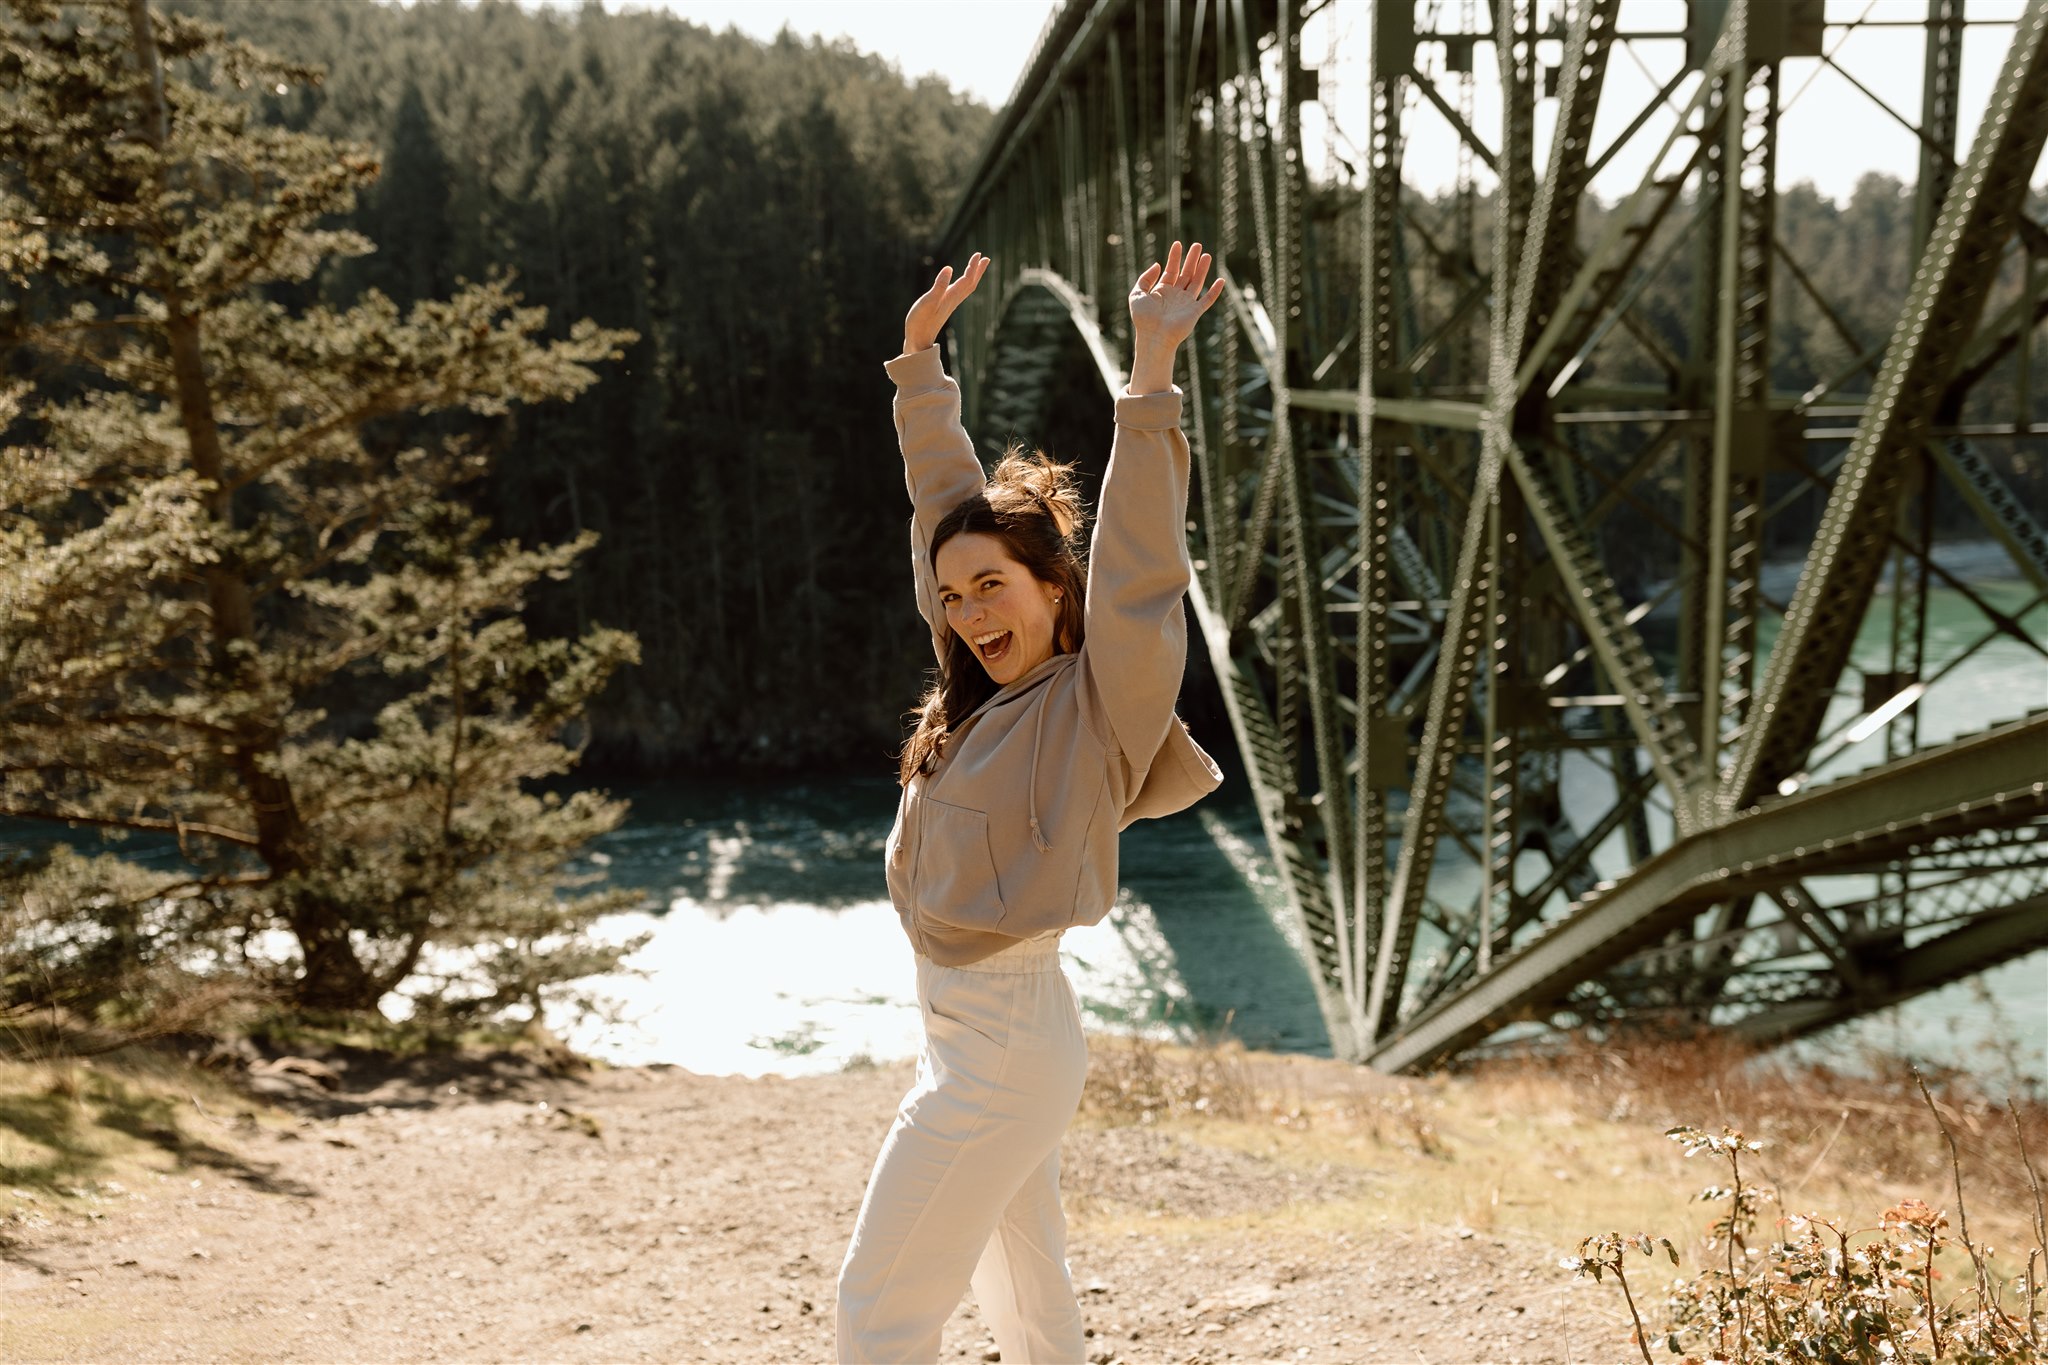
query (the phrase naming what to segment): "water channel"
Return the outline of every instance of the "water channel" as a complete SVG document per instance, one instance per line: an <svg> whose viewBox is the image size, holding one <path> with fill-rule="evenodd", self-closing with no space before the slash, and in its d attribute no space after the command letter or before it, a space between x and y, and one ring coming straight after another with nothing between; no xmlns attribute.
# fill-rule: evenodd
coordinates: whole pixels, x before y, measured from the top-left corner
<svg viewBox="0 0 2048 1365"><path fill-rule="evenodd" d="M617 790L634 802L631 822L602 842L598 859L613 882L646 890L650 909L614 919L612 932L654 932L633 963L647 974L611 984L620 1020L573 1025L575 1044L621 1062L662 1060L705 1072L802 1074L914 1053L918 1037L911 951L883 887L882 851L897 796L891 775L774 783L675 781ZM1171 1032L1225 1028L1251 1046L1328 1053L1328 1043L1248 793L1238 780L1186 813L1135 825L1123 834L1120 898L1103 923L1068 931L1063 954L1093 1027ZM2039 953L1819 1037L1802 1050L1847 1057L1869 1043L1950 1066L1985 1066L1999 1045L2014 1050L2032 1074L2048 1073L2048 953ZM1932 686L1921 704L1920 743L1936 743L2048 705L2048 664L2016 640L1996 638ZM1983 634L1982 616L1956 593L1938 588L1930 609L1928 658L1954 659ZM1593 759L1568 754L1561 776L1567 810L1594 809L1612 793L1611 780ZM1813 775L1818 783L1883 760L1882 734L1842 748ZM1474 868L1447 853L1431 891L1452 904L1469 895ZM1889 615L1879 598L1857 647L1859 663L1880 666ZM2000 611L2020 612L2032 597L2021 583L1975 584ZM1618 837L1595 855L1602 876L1616 876L1627 866ZM1855 717L1861 698L1841 695L1830 712L1828 731ZM2034 606L2021 620L2034 639L2048 639L2048 606Z"/></svg>

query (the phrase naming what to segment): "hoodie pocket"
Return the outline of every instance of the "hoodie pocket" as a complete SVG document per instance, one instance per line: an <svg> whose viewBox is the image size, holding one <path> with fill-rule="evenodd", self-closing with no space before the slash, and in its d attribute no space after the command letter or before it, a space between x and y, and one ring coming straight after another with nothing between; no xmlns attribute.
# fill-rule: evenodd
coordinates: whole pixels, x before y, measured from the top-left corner
<svg viewBox="0 0 2048 1365"><path fill-rule="evenodd" d="M914 818L917 823L913 899L921 915L943 925L992 931L1002 921L1004 906L988 835L988 818L986 813L918 796Z"/></svg>

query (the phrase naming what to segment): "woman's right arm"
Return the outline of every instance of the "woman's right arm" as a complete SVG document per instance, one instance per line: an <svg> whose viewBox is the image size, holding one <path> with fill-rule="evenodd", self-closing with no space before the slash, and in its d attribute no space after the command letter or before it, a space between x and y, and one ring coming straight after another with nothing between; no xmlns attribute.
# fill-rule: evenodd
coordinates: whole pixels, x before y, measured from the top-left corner
<svg viewBox="0 0 2048 1365"><path fill-rule="evenodd" d="M979 282L989 262L977 252L956 282L949 266L941 270L931 289L914 304L905 319L904 353L884 365L896 388L894 419L905 464L906 485L912 501L911 548L916 602L931 630L936 657L943 662L951 634L930 565L931 534L947 512L985 488L986 476L960 418L961 398L957 383L945 374L935 341L948 316Z"/></svg>

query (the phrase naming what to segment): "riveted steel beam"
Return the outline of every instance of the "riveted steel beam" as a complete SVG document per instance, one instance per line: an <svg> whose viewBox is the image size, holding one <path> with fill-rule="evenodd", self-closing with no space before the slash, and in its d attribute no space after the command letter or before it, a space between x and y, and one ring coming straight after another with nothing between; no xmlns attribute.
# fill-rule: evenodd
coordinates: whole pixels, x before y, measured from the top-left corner
<svg viewBox="0 0 2048 1365"><path fill-rule="evenodd" d="M1368 1061L1398 1071L1443 1057L1482 1037L1531 1002L1558 998L1573 982L1585 980L1689 919L1698 907L1753 886L1780 884L1825 868L1828 856L1860 847L1902 852L1935 835L2048 816L2048 781L2042 780L2037 756L2048 743L2048 715L1916 755L1882 774L1852 778L1743 812L1723 823L1683 839L1634 870L1627 881L1574 907L1573 912L1469 989L1408 1022L1401 1034L1372 1050Z"/></svg>
<svg viewBox="0 0 2048 1365"><path fill-rule="evenodd" d="M2048 891L2042 891L1996 908L1893 959L1883 976L1867 980L1861 989L1844 990L1834 998L1795 1000L1752 1012L1729 1025L1730 1033L1757 1043L1774 1043L1801 1037L1870 1012L1889 1007L2048 946Z"/></svg>
<svg viewBox="0 0 2048 1365"><path fill-rule="evenodd" d="M1515 444L1518 388L1512 377L1533 329L1547 320L1555 288L1555 273L1567 247L1588 160L1587 135L1604 76L1608 34L1619 0L1595 0L1576 9L1565 45L1557 136L1553 139L1549 172L1526 209L1517 211L1513 171L1504 173L1501 189L1506 225L1525 220L1527 241L1515 242L1511 229L1496 234L1494 281L1515 280L1512 306L1495 309L1491 410L1483 437L1482 457L1466 519L1444 632L1447 647L1438 658L1404 833L1365 1012L1365 1037L1378 1039L1398 1017L1419 914L1440 836L1442 815L1484 637L1483 611L1494 567L1486 556L1489 510L1505 459ZM1509 79L1505 161L1515 162L1517 112L1527 96L1517 85L1516 66L1533 62L1534 38L1519 36L1516 55L1501 64ZM1516 0L1503 0L1495 23L1503 33L1529 27Z"/></svg>
<svg viewBox="0 0 2048 1365"><path fill-rule="evenodd" d="M1720 795L1723 809L1738 808L1802 769L1884 557L1887 533L1907 484L1908 454L1916 449L1953 372L1959 349L1976 327L2005 242L2011 234L2048 132L2048 4L2037 0L2023 12L1970 155L1942 209L1901 313L1900 330L1886 357L1867 412L1837 479L1791 608L1771 653L1750 722Z"/></svg>

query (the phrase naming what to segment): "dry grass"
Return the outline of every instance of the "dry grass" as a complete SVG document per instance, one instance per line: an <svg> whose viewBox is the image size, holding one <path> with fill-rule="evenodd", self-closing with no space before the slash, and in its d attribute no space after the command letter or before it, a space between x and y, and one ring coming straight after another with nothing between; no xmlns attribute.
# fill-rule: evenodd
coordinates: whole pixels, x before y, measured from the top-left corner
<svg viewBox="0 0 2048 1365"><path fill-rule="evenodd" d="M240 1160L208 1138L231 1125L253 1126L260 1108L216 1076L152 1048L127 1047L93 1057L0 1061L0 1236L9 1221L32 1221L55 1205L90 1208L105 1190L139 1185L151 1177L202 1166L237 1166Z"/></svg>
<svg viewBox="0 0 2048 1365"><path fill-rule="evenodd" d="M1082 1103L1083 1112L1108 1124L1146 1122L1185 1116L1200 1116L1244 1120L1259 1113L1263 1104L1243 1047L1234 1040L1216 1039L1189 1046L1163 1043L1143 1036L1095 1038Z"/></svg>
<svg viewBox="0 0 2048 1365"><path fill-rule="evenodd" d="M1954 1202L1950 1154L1908 1063L1879 1056L1862 1058L1856 1071L1780 1061L1724 1039L1705 1038L1609 1047L1576 1046L1548 1058L1489 1062L1474 1069L1470 1080L1516 1109L1572 1096L1580 1110L1652 1134L1685 1124L1707 1129L1735 1128L1766 1144L1756 1163L1758 1178L1777 1190L1786 1209L1879 1210L1903 1197L1919 1197L1938 1207ZM1967 1203L2001 1244L2031 1243L2035 1197L2016 1142L2015 1120L2036 1158L2048 1150L2048 1107L2032 1094L1994 1093L1968 1074L1926 1077L1956 1142Z"/></svg>
<svg viewBox="0 0 2048 1365"><path fill-rule="evenodd" d="M1673 1126L1734 1127L1765 1142L1755 1176L1780 1192L1785 1209L1857 1219L1910 1197L1952 1207L1953 1181L1942 1136L1904 1064L1863 1074L1771 1062L1714 1038L1617 1048L1583 1046L1548 1057L1492 1060L1460 1074L1393 1078L1327 1059L1252 1053L1229 1039L1174 1046L1144 1039L1095 1038L1082 1123L1156 1125L1299 1171L1335 1164L1369 1174L1369 1195L1285 1210L1282 1221L1528 1233L1548 1237L1564 1250L1592 1231L1649 1229L1671 1237L1692 1262L1700 1255L1711 1212L1692 1198L1716 1173L1686 1159L1663 1134ZM1956 1138L1973 1233L2002 1248L2032 1246L2034 1200L2003 1100L1954 1075L1940 1079L1935 1092ZM2015 1107L2037 1164L2048 1151L2048 1106L2022 1099Z"/></svg>

